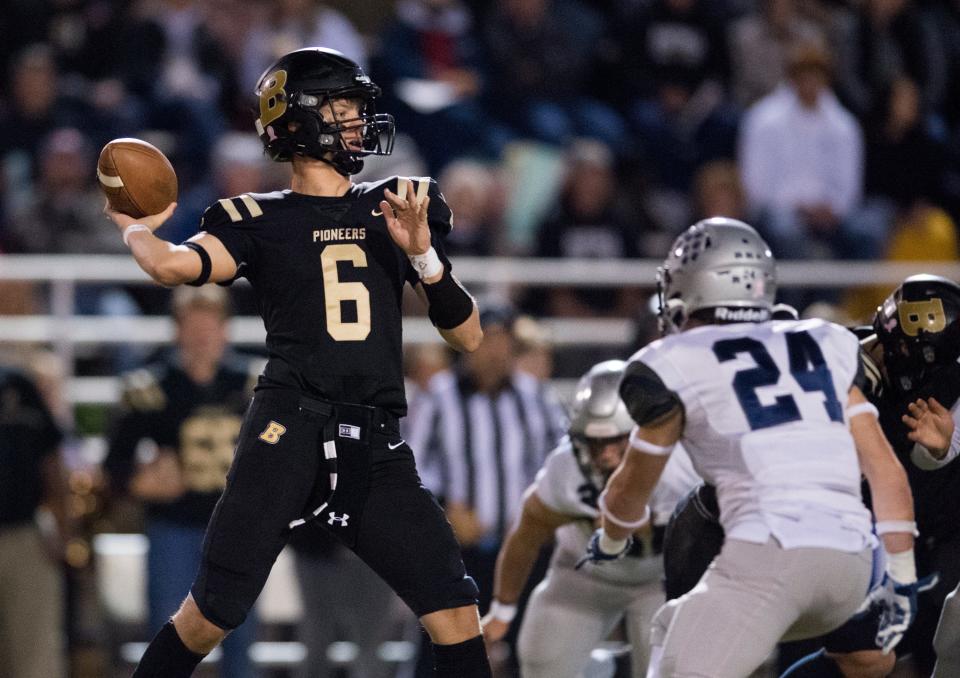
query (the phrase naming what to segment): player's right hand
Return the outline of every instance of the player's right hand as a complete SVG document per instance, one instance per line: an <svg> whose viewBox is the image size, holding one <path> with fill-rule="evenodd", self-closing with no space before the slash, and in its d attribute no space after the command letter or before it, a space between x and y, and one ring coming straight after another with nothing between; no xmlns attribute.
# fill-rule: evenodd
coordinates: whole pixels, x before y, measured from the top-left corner
<svg viewBox="0 0 960 678"><path fill-rule="evenodd" d="M633 537L628 537L624 546L619 552L611 554L606 552L601 548L600 543L601 536L603 532L602 528L596 530L593 534L587 547L586 554L575 564L575 569L579 570L588 562L596 564L600 564L617 560L623 557L630 549L633 543Z"/></svg>
<svg viewBox="0 0 960 678"><path fill-rule="evenodd" d="M129 226L136 223L146 225L152 232L157 230L161 226L171 217L177 206L176 202L170 203L164 211L158 214L145 216L140 218L135 218L129 215L111 209L109 201L106 201L103 212L118 228L121 233Z"/></svg>
<svg viewBox="0 0 960 678"><path fill-rule="evenodd" d="M492 613L489 613L481 619L481 627L485 643L492 643L501 640L506 634L510 627L510 623L501 620L493 616Z"/></svg>
<svg viewBox="0 0 960 678"><path fill-rule="evenodd" d="M924 446L928 450L937 458L941 458L947 453L954 431L954 424L952 413L932 397L928 400L918 399L914 402L908 404L908 413L902 416L903 423L907 425L909 429L907 436L910 440Z"/></svg>
<svg viewBox="0 0 960 678"><path fill-rule="evenodd" d="M939 580L937 572L912 583L900 583L886 573L881 584L872 591L868 598L869 606L880 608L880 618L878 631L876 637L876 645L887 655L900 641L915 619L917 612L917 594L934 588Z"/></svg>

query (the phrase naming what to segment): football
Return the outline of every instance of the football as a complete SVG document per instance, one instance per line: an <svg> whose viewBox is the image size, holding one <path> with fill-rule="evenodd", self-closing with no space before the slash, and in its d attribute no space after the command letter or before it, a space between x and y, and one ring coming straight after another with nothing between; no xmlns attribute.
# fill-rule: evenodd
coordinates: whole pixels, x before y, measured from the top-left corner
<svg viewBox="0 0 960 678"><path fill-rule="evenodd" d="M171 164L164 154L153 145L135 138L119 138L111 141L104 146L98 159L97 174L100 186L107 198L112 209L136 218L159 213L177 199L178 191L177 177Z"/></svg>

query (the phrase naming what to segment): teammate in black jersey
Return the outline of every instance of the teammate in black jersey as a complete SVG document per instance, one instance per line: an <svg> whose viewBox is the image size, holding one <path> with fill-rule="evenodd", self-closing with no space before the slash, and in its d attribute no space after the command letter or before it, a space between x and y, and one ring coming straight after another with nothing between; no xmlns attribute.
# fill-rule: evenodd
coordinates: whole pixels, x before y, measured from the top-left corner
<svg viewBox="0 0 960 678"><path fill-rule="evenodd" d="M919 578L939 571L939 584L920 596L916 620L897 649L900 655L910 653L924 676L933 668L934 633L947 595L960 582L960 534L955 527L960 519L960 464L951 463L960 452L960 436L954 423L960 402L960 284L937 276L917 275L906 279L877 310L871 331L861 332L862 390L879 411L881 426L906 471L914 498L916 521L920 536L915 545ZM715 492L711 486L700 486L679 504L666 531L664 546L667 598L678 597L695 585L724 542ZM821 656L790 673L790 678L872 678L886 675L894 668L895 656L881 654L874 643L878 619L875 613L850 621L824 637L785 646L783 654L792 658L824 646L828 656ZM960 638L960 600L954 595L952 616L945 611L936 646L950 649L949 639Z"/></svg>
<svg viewBox="0 0 960 678"><path fill-rule="evenodd" d="M442 244L452 217L433 179L393 179L373 184L353 184L348 177L361 169L364 155L390 153L394 131L392 116L375 113L374 101L381 92L356 64L333 50L310 48L288 53L267 70L258 83L259 115L255 126L271 159L293 163L291 190L267 194L246 194L214 203L204 214L200 233L178 247L151 234L173 213L173 204L162 213L139 220L110 212L141 267L162 285L228 283L243 275L251 282L267 332L269 359L245 419L227 486L208 527L200 571L182 607L150 644L134 676L188 677L200 659L247 616L291 530L307 520L319 520L378 573L418 615L433 640L437 676L468 678L491 675L480 632L475 583L466 575L452 531L436 501L419 483L411 451L399 437L398 418L406 412L401 371L401 292L408 281L429 304L429 316L445 340L457 350L473 351L483 337L474 300L453 277Z"/></svg>

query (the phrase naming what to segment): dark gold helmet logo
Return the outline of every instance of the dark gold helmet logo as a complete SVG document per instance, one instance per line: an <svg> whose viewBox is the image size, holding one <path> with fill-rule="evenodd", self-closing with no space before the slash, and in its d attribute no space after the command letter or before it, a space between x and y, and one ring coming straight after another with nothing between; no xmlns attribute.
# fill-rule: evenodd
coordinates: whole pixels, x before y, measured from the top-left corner
<svg viewBox="0 0 960 678"><path fill-rule="evenodd" d="M901 301L897 308L902 331L908 336L914 337L918 335L921 330L927 333L939 333L945 329L947 320L942 301L939 297L921 301Z"/></svg>
<svg viewBox="0 0 960 678"><path fill-rule="evenodd" d="M264 128L284 114L287 108L287 98L284 88L287 81L287 72L281 69L271 74L264 79L264 85L259 94L259 104L260 112L259 123Z"/></svg>

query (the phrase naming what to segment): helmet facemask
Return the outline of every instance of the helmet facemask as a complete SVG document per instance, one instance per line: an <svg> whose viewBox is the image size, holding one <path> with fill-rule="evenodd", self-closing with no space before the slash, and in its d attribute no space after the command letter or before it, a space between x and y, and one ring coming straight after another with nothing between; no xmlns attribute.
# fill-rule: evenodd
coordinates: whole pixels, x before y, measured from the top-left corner
<svg viewBox="0 0 960 678"><path fill-rule="evenodd" d="M369 155L387 155L392 153L396 123L391 115L376 113L374 101L382 93L357 64L338 52L321 48L306 48L286 54L263 73L255 91L259 104L259 114L255 121L255 127L268 156L275 161L288 162L297 156L309 157L328 163L345 176L359 172L363 166L363 157ZM356 103L348 120L336 104L342 101Z"/></svg>
<svg viewBox="0 0 960 678"><path fill-rule="evenodd" d="M302 153L330 163L343 175L357 174L363 167L363 155L389 155L393 149L395 126L393 117L387 114L376 114L373 97L364 95L321 98L312 94L300 93L297 98L300 108L318 119L318 130L313 152ZM351 118L337 118L334 103L341 100L356 102L358 115Z"/></svg>
<svg viewBox="0 0 960 678"><path fill-rule="evenodd" d="M578 465L581 471L596 488L602 490L622 459L627 447L629 433L616 436L599 438L583 436L570 436L576 454ZM602 458L608 445L617 445L620 450L615 463L607 467L601 464Z"/></svg>

